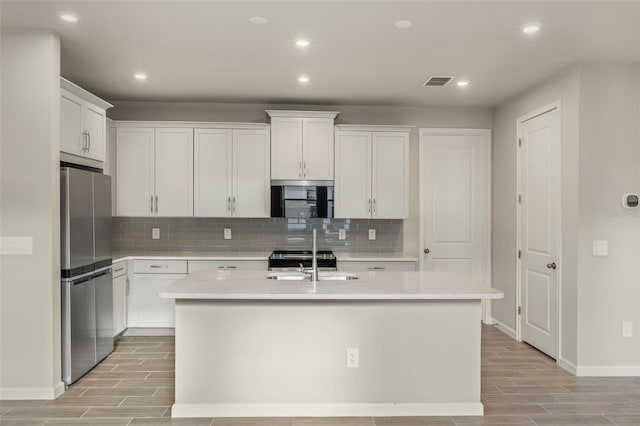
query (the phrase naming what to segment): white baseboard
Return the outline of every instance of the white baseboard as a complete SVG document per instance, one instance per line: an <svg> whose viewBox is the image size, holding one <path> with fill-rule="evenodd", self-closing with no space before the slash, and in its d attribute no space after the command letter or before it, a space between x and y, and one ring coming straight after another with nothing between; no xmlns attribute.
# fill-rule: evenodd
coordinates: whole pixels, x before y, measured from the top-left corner
<svg viewBox="0 0 640 426"><path fill-rule="evenodd" d="M576 366L576 376L583 377L640 377L640 365L633 365L629 366Z"/></svg>
<svg viewBox="0 0 640 426"><path fill-rule="evenodd" d="M575 364L561 357L557 360L557 365L572 374L576 376L577 376L577 372L578 368Z"/></svg>
<svg viewBox="0 0 640 426"><path fill-rule="evenodd" d="M492 323L495 324L498 329L507 335L517 341L516 336L516 331L513 329L507 326L503 323L499 321L498 321L494 318L492 318Z"/></svg>
<svg viewBox="0 0 640 426"><path fill-rule="evenodd" d="M368 404L364 403L326 404L176 404L172 408L171 412L173 418L188 417L321 417L398 416L483 416L483 405L479 403L376 403Z"/></svg>
<svg viewBox="0 0 640 426"><path fill-rule="evenodd" d="M134 328L129 328L122 332L122 336L175 336L175 328L150 328L132 327Z"/></svg>
<svg viewBox="0 0 640 426"><path fill-rule="evenodd" d="M0 400L52 400L64 393L65 389L64 383L61 381L52 387L0 387Z"/></svg>

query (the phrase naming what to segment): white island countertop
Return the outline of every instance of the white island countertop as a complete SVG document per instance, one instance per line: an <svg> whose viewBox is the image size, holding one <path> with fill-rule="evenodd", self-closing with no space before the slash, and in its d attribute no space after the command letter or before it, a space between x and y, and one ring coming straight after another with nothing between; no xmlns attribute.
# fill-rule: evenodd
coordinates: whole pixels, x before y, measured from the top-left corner
<svg viewBox="0 0 640 426"><path fill-rule="evenodd" d="M380 271L368 271L355 273L360 279L340 281L318 281L315 288L311 281L297 281L268 279L269 271L218 271L196 271L158 293L160 298L176 299L225 300L457 300L502 299L504 294L496 289L476 286L466 277L460 273L412 271L404 272Z"/></svg>

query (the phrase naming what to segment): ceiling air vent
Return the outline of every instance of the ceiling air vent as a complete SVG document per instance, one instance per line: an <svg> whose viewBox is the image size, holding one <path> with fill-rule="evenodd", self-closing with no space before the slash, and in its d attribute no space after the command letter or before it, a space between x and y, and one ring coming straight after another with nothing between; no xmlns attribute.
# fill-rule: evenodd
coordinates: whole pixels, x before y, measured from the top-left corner
<svg viewBox="0 0 640 426"><path fill-rule="evenodd" d="M452 80L453 77L445 77L439 76L441 77L433 76L435 77L430 77L423 85L423 86L428 87L441 87L445 86L448 82Z"/></svg>

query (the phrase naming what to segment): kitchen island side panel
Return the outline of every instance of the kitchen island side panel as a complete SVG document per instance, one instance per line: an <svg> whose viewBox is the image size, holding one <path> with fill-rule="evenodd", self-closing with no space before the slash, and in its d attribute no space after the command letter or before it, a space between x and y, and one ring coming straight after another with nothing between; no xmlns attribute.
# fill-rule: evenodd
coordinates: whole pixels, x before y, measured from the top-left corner
<svg viewBox="0 0 640 426"><path fill-rule="evenodd" d="M394 415L481 415L480 390L480 372L481 306L479 300L379 301L227 301L177 299L176 304L176 400L171 414L175 417L196 417ZM346 368L346 348L359 348L359 368Z"/></svg>

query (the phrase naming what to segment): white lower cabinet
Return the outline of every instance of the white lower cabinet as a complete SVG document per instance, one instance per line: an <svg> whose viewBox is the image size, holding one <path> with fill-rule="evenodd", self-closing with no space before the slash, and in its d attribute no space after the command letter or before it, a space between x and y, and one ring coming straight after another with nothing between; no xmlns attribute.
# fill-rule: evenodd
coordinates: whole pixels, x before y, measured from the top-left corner
<svg viewBox="0 0 640 426"><path fill-rule="evenodd" d="M127 274L127 262L125 261L113 263L112 271L113 269L113 332L115 336L123 332L127 327L127 311L129 287L129 282Z"/></svg>
<svg viewBox="0 0 640 426"><path fill-rule="evenodd" d="M169 261L135 260L133 278L130 286L128 327L143 328L170 328L175 326L174 299L162 299L157 295L166 288L186 276L187 266L187 261Z"/></svg>
<svg viewBox="0 0 640 426"><path fill-rule="evenodd" d="M350 272L365 271L416 271L416 261L403 260L401 261L337 261L337 267L338 271Z"/></svg>

